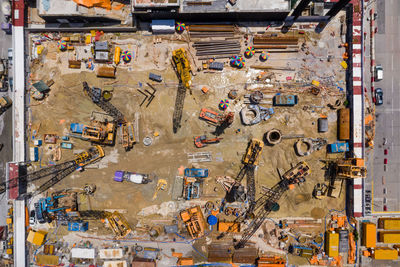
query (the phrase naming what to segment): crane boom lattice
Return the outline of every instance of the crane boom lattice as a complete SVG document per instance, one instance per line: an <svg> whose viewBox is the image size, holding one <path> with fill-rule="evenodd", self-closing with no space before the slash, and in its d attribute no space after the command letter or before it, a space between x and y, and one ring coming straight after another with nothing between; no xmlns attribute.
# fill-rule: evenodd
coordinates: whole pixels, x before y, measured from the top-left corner
<svg viewBox="0 0 400 267"><path fill-rule="evenodd" d="M101 89L95 87L91 88L88 86L87 82L83 82L83 89L88 95L91 99L93 103L94 103L108 114L113 117L116 122L119 123L125 123L126 121L125 116L113 105L109 102L104 100L102 96L101 95Z"/></svg>

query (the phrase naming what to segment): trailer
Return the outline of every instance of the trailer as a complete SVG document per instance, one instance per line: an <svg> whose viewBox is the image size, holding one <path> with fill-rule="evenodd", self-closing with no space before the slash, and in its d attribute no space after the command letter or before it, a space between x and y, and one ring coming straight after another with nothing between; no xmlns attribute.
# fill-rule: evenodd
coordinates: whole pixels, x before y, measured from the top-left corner
<svg viewBox="0 0 400 267"><path fill-rule="evenodd" d="M337 153L348 152L349 150L349 146L348 142L335 142L337 143L330 144L329 143L327 147L328 153Z"/></svg>

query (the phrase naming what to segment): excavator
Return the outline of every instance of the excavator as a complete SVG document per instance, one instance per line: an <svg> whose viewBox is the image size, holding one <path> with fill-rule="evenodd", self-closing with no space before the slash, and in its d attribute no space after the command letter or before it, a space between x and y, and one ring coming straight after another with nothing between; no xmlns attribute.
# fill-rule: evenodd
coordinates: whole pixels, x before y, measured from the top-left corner
<svg viewBox="0 0 400 267"><path fill-rule="evenodd" d="M105 156L104 151L101 146L97 145L90 148L86 151L77 154L73 160L68 161L61 163L29 173L29 174L18 177L18 180L28 183L50 176L52 177L40 186L37 190L28 196L33 196L41 193L47 190L56 184L70 174L76 170L81 169L85 166L95 162L99 160ZM17 185L7 181L0 184L0 194L4 193L6 189Z"/></svg>
<svg viewBox="0 0 400 267"><path fill-rule="evenodd" d="M198 136L194 137L194 143L197 148L201 148L207 146L209 144L215 144L220 142L223 138L216 137L216 138L209 139L208 140L206 135L200 135L202 136Z"/></svg>

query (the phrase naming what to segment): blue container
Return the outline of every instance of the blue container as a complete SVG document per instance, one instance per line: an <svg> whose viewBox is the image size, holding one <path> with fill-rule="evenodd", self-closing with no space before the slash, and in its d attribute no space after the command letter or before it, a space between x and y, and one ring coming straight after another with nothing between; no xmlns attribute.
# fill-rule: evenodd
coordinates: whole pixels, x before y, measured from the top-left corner
<svg viewBox="0 0 400 267"><path fill-rule="evenodd" d="M70 125L70 129L72 133L77 133L82 134L84 124L83 126L83 124L75 123L71 123Z"/></svg>
<svg viewBox="0 0 400 267"><path fill-rule="evenodd" d="M349 150L349 144L346 142L336 142L338 143L329 144L328 147L328 152L331 153L337 153L348 152Z"/></svg>
<svg viewBox="0 0 400 267"><path fill-rule="evenodd" d="M212 226L217 224L218 222L218 218L216 216L212 215L210 215L209 217L208 215L207 221L209 225L213 225Z"/></svg>
<svg viewBox="0 0 400 267"><path fill-rule="evenodd" d="M68 231L73 231L86 232L88 229L88 222L68 222Z"/></svg>

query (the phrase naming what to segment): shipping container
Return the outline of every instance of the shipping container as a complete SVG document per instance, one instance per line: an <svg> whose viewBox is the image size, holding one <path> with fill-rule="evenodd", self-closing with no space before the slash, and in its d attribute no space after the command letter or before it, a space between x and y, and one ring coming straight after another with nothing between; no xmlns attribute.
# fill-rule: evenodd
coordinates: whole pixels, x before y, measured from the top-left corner
<svg viewBox="0 0 400 267"><path fill-rule="evenodd" d="M376 236L377 234L376 229L376 225L373 223L365 222L362 224L363 228L363 234L362 245L367 247L368 248L372 248L376 247Z"/></svg>
<svg viewBox="0 0 400 267"><path fill-rule="evenodd" d="M348 230L340 230L339 233L339 251L340 253L345 252L347 252L349 248L349 234Z"/></svg>
<svg viewBox="0 0 400 267"><path fill-rule="evenodd" d="M378 228L388 230L400 230L400 218L379 218L378 221Z"/></svg>
<svg viewBox="0 0 400 267"><path fill-rule="evenodd" d="M348 152L349 150L349 146L348 142L335 142L337 143L330 144L329 143L327 147L328 153L337 153Z"/></svg>
<svg viewBox="0 0 400 267"><path fill-rule="evenodd" d="M39 162L39 148L37 147L31 147L30 150L30 157L31 161L37 162L38 160Z"/></svg>
<svg viewBox="0 0 400 267"><path fill-rule="evenodd" d="M296 95L275 95L273 98L273 105L276 106L293 106L297 104L298 102L298 96Z"/></svg>
<svg viewBox="0 0 400 267"><path fill-rule="evenodd" d="M386 232L379 232L379 241L385 243L400 243L400 231L390 231Z"/></svg>
<svg viewBox="0 0 400 267"><path fill-rule="evenodd" d="M349 140L350 138L350 109L346 108L344 108L339 110L338 119L338 139L341 140Z"/></svg>
<svg viewBox="0 0 400 267"><path fill-rule="evenodd" d="M115 68L110 66L99 66L98 68L97 66L97 71L96 75L99 77L111 78L115 78Z"/></svg>
<svg viewBox="0 0 400 267"><path fill-rule="evenodd" d="M326 254L330 257L335 257L339 256L339 233L331 232L327 231L329 232L326 232L325 249Z"/></svg>
<svg viewBox="0 0 400 267"><path fill-rule="evenodd" d="M397 260L398 258L398 253L396 249L395 249L384 247L378 248L378 247L373 251L372 258L378 260Z"/></svg>

